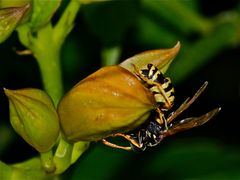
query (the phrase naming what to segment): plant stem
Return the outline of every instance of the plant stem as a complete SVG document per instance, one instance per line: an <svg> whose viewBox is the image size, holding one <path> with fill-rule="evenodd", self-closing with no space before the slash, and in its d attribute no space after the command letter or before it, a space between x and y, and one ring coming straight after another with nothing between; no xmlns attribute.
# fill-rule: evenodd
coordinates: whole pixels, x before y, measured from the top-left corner
<svg viewBox="0 0 240 180"><path fill-rule="evenodd" d="M69 4L68 5L57 23L54 28L53 38L56 43L62 45L62 44L67 36L70 32L74 26L74 21L76 17L80 7L80 0L71 0Z"/></svg>
<svg viewBox="0 0 240 180"><path fill-rule="evenodd" d="M63 43L67 36L70 32L74 26L74 20L80 7L79 1L75 0L71 0L64 12L55 26L53 28L50 24L43 29L38 32L38 41L35 41L37 45L34 53L36 58L38 62L42 77L44 86L45 89L52 98L56 107L63 94L63 88L61 76L60 57L60 51ZM74 161L87 149L89 143L83 143L81 144L83 148L73 148L73 144L69 143L62 138L64 137L60 137L60 140L53 158L53 162L56 166L55 174L59 174L65 171L72 163L73 154L75 154ZM49 43L49 40L52 40L52 43Z"/></svg>
<svg viewBox="0 0 240 180"><path fill-rule="evenodd" d="M41 165L41 162L39 158L32 158L28 160L23 162L17 163L13 165L8 165L0 161L0 179L3 180L14 179L18 180L27 179L36 179L34 180L46 179L50 180L52 179L56 179L54 175L47 175Z"/></svg>
<svg viewBox="0 0 240 180"><path fill-rule="evenodd" d="M102 59L101 57L102 61L102 66L106 66L113 65L118 64L116 63L120 60L119 59L121 52L121 48L118 46L114 46L112 47L106 47L102 49L101 53Z"/></svg>
<svg viewBox="0 0 240 180"><path fill-rule="evenodd" d="M31 26L27 25L23 26L18 29L20 41L31 50L38 63L40 71L42 78L43 85L45 90L49 95L52 99L56 108L63 94L62 74L61 73L60 56L61 48L67 36L71 31L74 26L74 21L79 10L80 6L80 0L71 0L67 6L65 10L59 20L53 28L51 21L32 35ZM89 142L80 142L76 145L66 142L61 136L57 147L54 156L51 151L45 153L41 153L41 162L43 166L47 172L51 172L55 174L59 174L65 171L72 163L76 161L81 154L87 149Z"/></svg>
<svg viewBox="0 0 240 180"><path fill-rule="evenodd" d="M80 6L79 1L75 0L71 0L56 25L53 27L49 25L51 27L46 27L38 33L38 39L42 37L41 45L37 49L35 54L38 62L45 90L50 95L53 100L55 107L58 103L63 94L62 76L61 72L60 59L60 53L62 45L66 38L74 26L74 21L79 10ZM51 44L48 40L52 40Z"/></svg>
<svg viewBox="0 0 240 180"><path fill-rule="evenodd" d="M59 174L63 172L71 165L71 161L73 146L74 145L67 142L62 138L61 138L56 151L54 157L54 163L56 164L57 170L56 168L55 174Z"/></svg>
<svg viewBox="0 0 240 180"><path fill-rule="evenodd" d="M55 106L56 107L59 101L63 94L62 76L61 72L60 59L60 54L59 56L60 49L56 48L49 48L49 51L41 52L43 53L38 53L38 55L36 55L38 62L45 91L49 94L53 101Z"/></svg>
<svg viewBox="0 0 240 180"><path fill-rule="evenodd" d="M47 173L53 173L56 169L56 167L53 161L53 157L52 150L50 150L50 151L42 153L40 153L41 162L43 167Z"/></svg>

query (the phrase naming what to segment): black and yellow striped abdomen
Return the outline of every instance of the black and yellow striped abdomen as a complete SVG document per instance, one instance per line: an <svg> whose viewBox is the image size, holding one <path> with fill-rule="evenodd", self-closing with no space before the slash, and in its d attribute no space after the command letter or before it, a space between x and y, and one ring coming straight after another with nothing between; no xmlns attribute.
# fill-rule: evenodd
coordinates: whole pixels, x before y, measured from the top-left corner
<svg viewBox="0 0 240 180"><path fill-rule="evenodd" d="M170 78L167 77L165 78L162 73L158 70L158 68L151 64L147 64L147 69L139 70L137 74L137 75L143 82L146 86L154 95L156 101L159 105L160 110L165 111L169 110L172 106L174 101L175 96L174 95L174 89L171 82Z"/></svg>

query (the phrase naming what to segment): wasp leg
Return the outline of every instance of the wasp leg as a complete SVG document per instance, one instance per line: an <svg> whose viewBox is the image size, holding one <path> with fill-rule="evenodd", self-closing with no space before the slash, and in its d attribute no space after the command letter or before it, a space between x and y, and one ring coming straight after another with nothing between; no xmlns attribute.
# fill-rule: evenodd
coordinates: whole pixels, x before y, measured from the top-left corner
<svg viewBox="0 0 240 180"><path fill-rule="evenodd" d="M165 128L165 130L168 130L168 123L165 117L163 112L158 108L157 107L156 111L158 114L157 119L156 117L156 121L161 125L164 124Z"/></svg>
<svg viewBox="0 0 240 180"><path fill-rule="evenodd" d="M127 140L132 144L138 148L140 148L141 150L142 146L143 145L141 145L134 139L129 135L124 134L120 133L117 133L113 135L114 137L117 136L125 138Z"/></svg>
<svg viewBox="0 0 240 180"><path fill-rule="evenodd" d="M114 144L110 142L105 139L102 139L101 141L104 145L114 148L121 149L129 151L132 149L129 145L129 147L121 146Z"/></svg>

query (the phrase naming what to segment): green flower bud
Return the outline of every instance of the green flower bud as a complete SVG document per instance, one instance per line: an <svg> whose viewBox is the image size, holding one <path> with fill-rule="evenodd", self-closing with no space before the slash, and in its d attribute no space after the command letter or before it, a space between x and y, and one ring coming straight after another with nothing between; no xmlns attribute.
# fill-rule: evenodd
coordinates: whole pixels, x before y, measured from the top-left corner
<svg viewBox="0 0 240 180"><path fill-rule="evenodd" d="M49 96L44 92L42 90L29 88L30 89L12 90L4 89L5 93L9 100L10 116L10 120L12 125L14 129L23 139L40 152L46 152L50 150L55 143L58 137L59 133L59 125L58 116L53 104Z"/></svg>
<svg viewBox="0 0 240 180"><path fill-rule="evenodd" d="M12 7L0 9L0 43L6 40L11 34L15 29L17 26L22 20L27 10L28 10L30 6L31 5L27 4L21 7Z"/></svg>
<svg viewBox="0 0 240 180"><path fill-rule="evenodd" d="M33 10L30 22L30 25L32 29L32 31L35 31L39 29L44 26L51 21L52 16L54 15L56 11L59 7L61 3L61 0L34 0L33 5Z"/></svg>
<svg viewBox="0 0 240 180"><path fill-rule="evenodd" d="M32 0L1 0L0 3L0 9L4 8L15 7L21 7L32 2Z"/></svg>

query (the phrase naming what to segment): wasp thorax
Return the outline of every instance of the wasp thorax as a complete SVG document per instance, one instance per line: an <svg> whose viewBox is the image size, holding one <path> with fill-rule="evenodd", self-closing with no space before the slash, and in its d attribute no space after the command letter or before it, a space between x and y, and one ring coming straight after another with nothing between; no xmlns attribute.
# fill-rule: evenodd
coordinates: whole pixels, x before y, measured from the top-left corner
<svg viewBox="0 0 240 180"><path fill-rule="evenodd" d="M128 132L134 129L144 123L151 113L152 110L157 108L158 106L153 93L133 74L127 70L119 66L110 66L102 68L81 81L69 91L61 101L58 108L58 114L59 112L61 126L64 133L68 140L73 141L96 141L116 133L121 133Z"/></svg>

